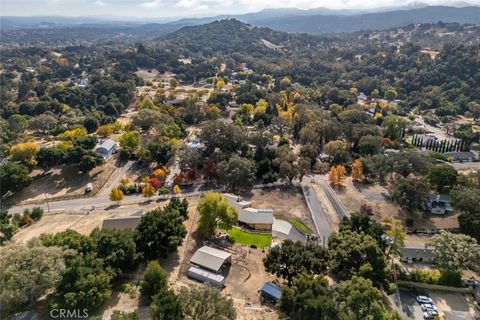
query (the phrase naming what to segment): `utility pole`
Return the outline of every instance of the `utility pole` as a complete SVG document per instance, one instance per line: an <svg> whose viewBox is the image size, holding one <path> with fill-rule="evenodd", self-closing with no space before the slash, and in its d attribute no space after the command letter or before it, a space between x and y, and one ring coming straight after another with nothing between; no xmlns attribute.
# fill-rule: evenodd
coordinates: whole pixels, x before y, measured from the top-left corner
<svg viewBox="0 0 480 320"><path fill-rule="evenodd" d="M48 214L50 214L50 209L47 195L45 193L45 197L47 206Z"/></svg>

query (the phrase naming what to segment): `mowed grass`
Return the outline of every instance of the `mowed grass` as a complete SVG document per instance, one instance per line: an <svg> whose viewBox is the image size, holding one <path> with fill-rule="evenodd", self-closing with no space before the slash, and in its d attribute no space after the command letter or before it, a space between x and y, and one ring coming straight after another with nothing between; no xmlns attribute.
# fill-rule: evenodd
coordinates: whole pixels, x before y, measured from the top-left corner
<svg viewBox="0 0 480 320"><path fill-rule="evenodd" d="M272 238L272 234L263 234L247 232L235 227L228 231L228 235L232 238L235 244L248 245L254 245L258 248L263 248L269 246Z"/></svg>
<svg viewBox="0 0 480 320"><path fill-rule="evenodd" d="M312 230L306 225L301 221L297 219L290 217L282 215L275 215L276 218L290 222L296 229L305 234L309 234L312 233Z"/></svg>

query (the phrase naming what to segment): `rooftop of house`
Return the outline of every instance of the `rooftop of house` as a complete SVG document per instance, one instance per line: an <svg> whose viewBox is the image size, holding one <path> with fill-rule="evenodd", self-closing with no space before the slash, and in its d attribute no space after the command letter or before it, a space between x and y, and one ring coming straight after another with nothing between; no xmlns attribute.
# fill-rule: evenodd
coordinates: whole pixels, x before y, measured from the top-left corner
<svg viewBox="0 0 480 320"><path fill-rule="evenodd" d="M238 221L248 224L273 224L274 220L273 211L272 209L260 209L248 208L238 209Z"/></svg>

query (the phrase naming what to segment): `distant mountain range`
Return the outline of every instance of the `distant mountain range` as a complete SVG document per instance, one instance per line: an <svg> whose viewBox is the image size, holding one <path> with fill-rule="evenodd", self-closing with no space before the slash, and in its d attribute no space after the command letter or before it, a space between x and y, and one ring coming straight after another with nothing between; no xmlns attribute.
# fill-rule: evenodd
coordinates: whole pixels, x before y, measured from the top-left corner
<svg viewBox="0 0 480 320"><path fill-rule="evenodd" d="M157 19L129 20L115 20L97 17L78 17L74 18L64 17L1 17L1 30L23 29L34 28L51 29L67 27L84 27L89 29L96 28L100 31L106 29L119 28L123 32L131 32L136 35L141 36L140 30L147 29L156 33L151 37L160 36L187 26L191 26L203 24L218 20L233 18L252 25L271 28L275 30L293 33L304 33L315 34L353 32L364 30L381 30L420 23L452 22L474 24L480 24L480 6L467 6L463 7L445 6L427 6L421 3L416 3L404 7L388 8L378 8L373 11L357 10L334 10L323 8L305 10L285 8L281 9L266 9L259 12L237 15L226 15L203 18L187 18L168 22Z"/></svg>

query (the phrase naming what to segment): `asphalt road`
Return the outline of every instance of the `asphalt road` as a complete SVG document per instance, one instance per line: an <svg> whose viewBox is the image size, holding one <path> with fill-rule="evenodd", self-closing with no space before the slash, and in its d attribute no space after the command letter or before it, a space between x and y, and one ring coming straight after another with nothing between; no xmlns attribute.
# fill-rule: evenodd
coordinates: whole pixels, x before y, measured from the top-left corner
<svg viewBox="0 0 480 320"><path fill-rule="evenodd" d="M320 184L321 186L328 198L335 210L340 221L347 215L344 207L333 190L323 178L320 178Z"/></svg>
<svg viewBox="0 0 480 320"><path fill-rule="evenodd" d="M302 190L303 192L317 232L321 239L325 239L325 246L328 242L328 239L332 231L324 212L320 202L315 192L308 182L302 182ZM309 180L306 177L305 180Z"/></svg>

